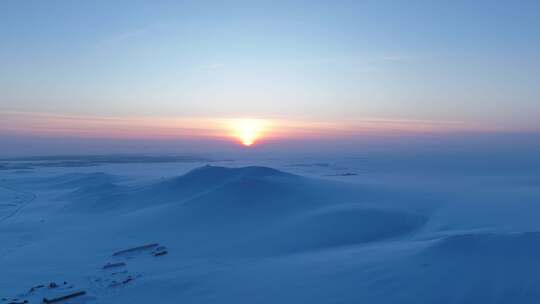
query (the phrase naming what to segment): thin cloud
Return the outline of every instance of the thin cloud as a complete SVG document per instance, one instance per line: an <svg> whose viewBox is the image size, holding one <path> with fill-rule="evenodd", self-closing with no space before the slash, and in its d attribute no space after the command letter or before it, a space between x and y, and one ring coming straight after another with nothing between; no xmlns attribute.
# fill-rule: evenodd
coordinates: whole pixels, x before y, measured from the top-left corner
<svg viewBox="0 0 540 304"><path fill-rule="evenodd" d="M230 123L233 118L219 117L111 117L81 115L14 112L0 112L0 133L6 135L64 136L88 138L165 139L197 138L204 139L219 138L223 139L230 136ZM455 121L406 120L402 119L364 118L363 119L334 121L316 120L276 119L265 119L267 127L266 134L268 138L282 139L289 138L321 138L344 137L368 135L373 136L380 136L400 134L439 134L461 132L488 132L505 131L500 128Z"/></svg>

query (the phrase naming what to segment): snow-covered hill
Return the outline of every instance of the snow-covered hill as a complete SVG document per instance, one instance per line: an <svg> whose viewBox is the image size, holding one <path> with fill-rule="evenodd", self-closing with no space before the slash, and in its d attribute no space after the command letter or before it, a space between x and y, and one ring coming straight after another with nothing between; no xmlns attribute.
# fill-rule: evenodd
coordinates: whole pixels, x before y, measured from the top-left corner
<svg viewBox="0 0 540 304"><path fill-rule="evenodd" d="M535 184L509 183L504 187L490 188L502 182L488 178L444 180L447 185L427 182L409 183L367 182L364 175L329 175L326 166L309 170L322 170L319 178L262 166L228 167L206 165L194 169L184 167L176 173L157 178L153 175L143 177L123 167L103 166L77 172L77 168L47 170L35 169L24 175L9 171L2 172L0 215L0 299L0 303L20 302L41 303L44 297L50 299L80 291L86 292L64 302L77 303L360 303L536 303L540 296L540 284L536 279L540 273L540 223L536 221L540 191ZM146 170L154 170L163 164L148 164ZM121 252L142 245L148 246Z"/></svg>

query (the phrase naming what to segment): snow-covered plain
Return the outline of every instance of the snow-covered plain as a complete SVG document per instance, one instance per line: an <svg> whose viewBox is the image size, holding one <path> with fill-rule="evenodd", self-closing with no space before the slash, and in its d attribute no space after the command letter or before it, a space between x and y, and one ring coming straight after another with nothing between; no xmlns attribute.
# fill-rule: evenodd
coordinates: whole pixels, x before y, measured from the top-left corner
<svg viewBox="0 0 540 304"><path fill-rule="evenodd" d="M273 159L216 161L199 159L174 159L121 162L113 160L57 159L4 161L0 167L0 303L41 303L43 299L84 290L86 294L60 303L538 303L540 298L540 166L537 159L484 159L480 157L377 158L368 157L317 159ZM117 251L152 243L164 248L147 248L113 256ZM120 266L102 269L107 263L126 263ZM154 256L160 249L168 254ZM50 289L49 282L59 285Z"/></svg>

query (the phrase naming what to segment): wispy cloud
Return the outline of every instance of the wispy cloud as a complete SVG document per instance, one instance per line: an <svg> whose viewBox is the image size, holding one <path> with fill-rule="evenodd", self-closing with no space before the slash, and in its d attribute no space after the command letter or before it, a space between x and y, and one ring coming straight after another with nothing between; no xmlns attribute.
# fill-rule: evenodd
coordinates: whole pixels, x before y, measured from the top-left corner
<svg viewBox="0 0 540 304"><path fill-rule="evenodd" d="M198 138L202 139L223 138L230 136L230 122L232 118L214 117L109 117L82 115L14 112L0 112L0 135L15 135L52 136L91 138L157 139L189 139ZM354 120L302 120L267 118L265 134L268 138L323 138L361 136L380 136L400 134L441 134L445 133L481 131L486 132L505 131L498 127L486 126L456 121L409 120L397 119L369 118Z"/></svg>
<svg viewBox="0 0 540 304"><path fill-rule="evenodd" d="M168 26L164 23L154 23L132 29L119 32L112 34L104 39L97 41L95 44L96 49L101 50L105 50L127 44L132 42L146 39L149 36L157 34L167 30Z"/></svg>
<svg viewBox="0 0 540 304"><path fill-rule="evenodd" d="M406 58L406 57L402 55L398 55L397 54L393 55L385 55L380 58L384 61L396 62L400 61L404 61Z"/></svg>
<svg viewBox="0 0 540 304"><path fill-rule="evenodd" d="M218 121L213 119L195 118L165 118L143 117L111 117L40 113L8 112L0 112L0 133L46 136L59 136L105 138L177 138L210 137L220 136L224 134L219 128Z"/></svg>
<svg viewBox="0 0 540 304"><path fill-rule="evenodd" d="M201 69L208 70L216 70L221 69L226 67L227 66L223 63L212 63L204 65L203 66L202 64Z"/></svg>

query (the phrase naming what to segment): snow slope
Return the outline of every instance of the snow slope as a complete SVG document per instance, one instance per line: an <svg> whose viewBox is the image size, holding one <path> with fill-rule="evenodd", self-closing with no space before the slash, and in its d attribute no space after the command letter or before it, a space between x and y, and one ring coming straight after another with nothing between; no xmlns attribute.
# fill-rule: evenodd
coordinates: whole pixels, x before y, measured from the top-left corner
<svg viewBox="0 0 540 304"><path fill-rule="evenodd" d="M120 166L100 166L78 172L78 168L35 169L24 176L7 171L2 172L0 228L0 298L24 300L40 304L42 299L83 289L87 294L67 301L71 303L306 303L536 303L540 296L540 224L537 219L540 190L537 184L515 178L509 183L490 177L439 176L441 183L428 179L399 183L387 182L389 177L361 174L330 175L331 165L312 167L295 163L296 170L284 163L275 163L273 167L289 169L295 173L258 165L231 167L216 166L184 167L177 173L157 178L153 173L144 178ZM155 247L113 256L119 250L159 242ZM57 282L58 288L41 287L30 292L30 287ZM321 173L318 178L301 174L306 169ZM102 269L106 263L125 263L113 269ZM146 170L154 170L164 164L148 164ZM162 245L168 254L154 256ZM369 182L369 177L382 182Z"/></svg>

